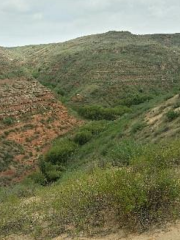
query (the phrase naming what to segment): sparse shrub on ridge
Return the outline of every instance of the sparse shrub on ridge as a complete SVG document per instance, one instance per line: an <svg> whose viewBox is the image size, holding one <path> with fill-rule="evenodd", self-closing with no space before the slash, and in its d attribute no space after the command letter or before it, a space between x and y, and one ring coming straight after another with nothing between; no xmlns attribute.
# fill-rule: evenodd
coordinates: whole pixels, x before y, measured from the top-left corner
<svg viewBox="0 0 180 240"><path fill-rule="evenodd" d="M146 125L146 123L144 122L138 122L134 124L131 129L131 133L135 134L137 132L142 130Z"/></svg>
<svg viewBox="0 0 180 240"><path fill-rule="evenodd" d="M168 121L172 121L178 117L180 116L180 113L176 112L172 110L169 110L171 111L167 112L166 116L167 116Z"/></svg>
<svg viewBox="0 0 180 240"><path fill-rule="evenodd" d="M10 117L5 118L3 120L3 124L8 125L12 125L14 123L14 119Z"/></svg>

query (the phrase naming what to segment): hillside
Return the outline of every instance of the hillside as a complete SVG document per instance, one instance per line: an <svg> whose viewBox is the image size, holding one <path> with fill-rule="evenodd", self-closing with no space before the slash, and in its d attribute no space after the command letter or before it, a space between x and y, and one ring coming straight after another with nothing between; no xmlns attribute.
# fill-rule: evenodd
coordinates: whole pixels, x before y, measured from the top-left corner
<svg viewBox="0 0 180 240"><path fill-rule="evenodd" d="M122 102L123 99L133 94L142 94L154 95L171 90L175 86L179 83L180 43L180 34L165 35L134 35L129 32L108 32L108 33L84 37L63 43L15 48L9 50L19 58L22 59L23 66L27 67L35 78L44 84L50 87L60 94L62 99L71 105L96 104L107 106L116 105Z"/></svg>
<svg viewBox="0 0 180 240"><path fill-rule="evenodd" d="M0 87L0 202L0 238L7 240L16 239L40 240L71 239L143 239L164 239L171 240L178 239L180 212L180 92L180 34L135 35L128 32L112 32L88 36L62 43L1 49L2 61ZM167 223L171 223L168 233L163 230Z"/></svg>

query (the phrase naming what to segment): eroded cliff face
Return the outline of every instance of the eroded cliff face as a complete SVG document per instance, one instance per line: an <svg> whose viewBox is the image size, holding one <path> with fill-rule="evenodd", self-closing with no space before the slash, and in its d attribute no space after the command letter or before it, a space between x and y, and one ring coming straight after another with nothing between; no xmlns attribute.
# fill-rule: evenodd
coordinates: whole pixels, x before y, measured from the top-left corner
<svg viewBox="0 0 180 240"><path fill-rule="evenodd" d="M74 117L70 116L66 108L58 101L57 101L52 92L43 86L35 80L28 80L22 76L22 78L6 79L0 81L0 153L0 185L5 185L12 181L20 181L25 176L33 171L36 167L39 156L47 150L52 140L66 133L79 123Z"/></svg>

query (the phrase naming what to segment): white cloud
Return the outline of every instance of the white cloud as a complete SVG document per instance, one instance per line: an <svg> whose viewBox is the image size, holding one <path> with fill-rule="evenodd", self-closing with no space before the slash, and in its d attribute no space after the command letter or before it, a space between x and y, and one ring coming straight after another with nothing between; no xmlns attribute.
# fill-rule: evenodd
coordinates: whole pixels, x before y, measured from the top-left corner
<svg viewBox="0 0 180 240"><path fill-rule="evenodd" d="M0 4L1 8L3 11L12 12L26 12L30 10L30 6L29 1L19 0L5 0L7 1L2 0L2 2Z"/></svg>
<svg viewBox="0 0 180 240"><path fill-rule="evenodd" d="M33 15L33 20L42 20L43 18L43 14L41 13L36 13L34 14Z"/></svg>
<svg viewBox="0 0 180 240"><path fill-rule="evenodd" d="M128 30L137 33L173 32L180 32L180 13L180 0L37 0L0 0L0 27L1 31L0 38L0 45L19 45L39 43L57 42L84 35L112 30Z"/></svg>

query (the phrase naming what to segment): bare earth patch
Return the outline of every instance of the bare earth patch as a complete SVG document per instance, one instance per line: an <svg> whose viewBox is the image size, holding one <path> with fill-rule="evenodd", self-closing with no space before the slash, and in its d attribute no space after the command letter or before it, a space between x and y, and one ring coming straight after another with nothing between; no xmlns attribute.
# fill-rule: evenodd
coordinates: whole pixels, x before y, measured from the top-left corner
<svg viewBox="0 0 180 240"><path fill-rule="evenodd" d="M127 234L121 231L106 236L102 236L89 238L82 237L70 238L66 235L61 236L54 239L53 240L95 240L180 240L180 223L176 223L178 224L168 226L161 229L152 230L146 233L140 234L141 235L137 234L125 235Z"/></svg>

